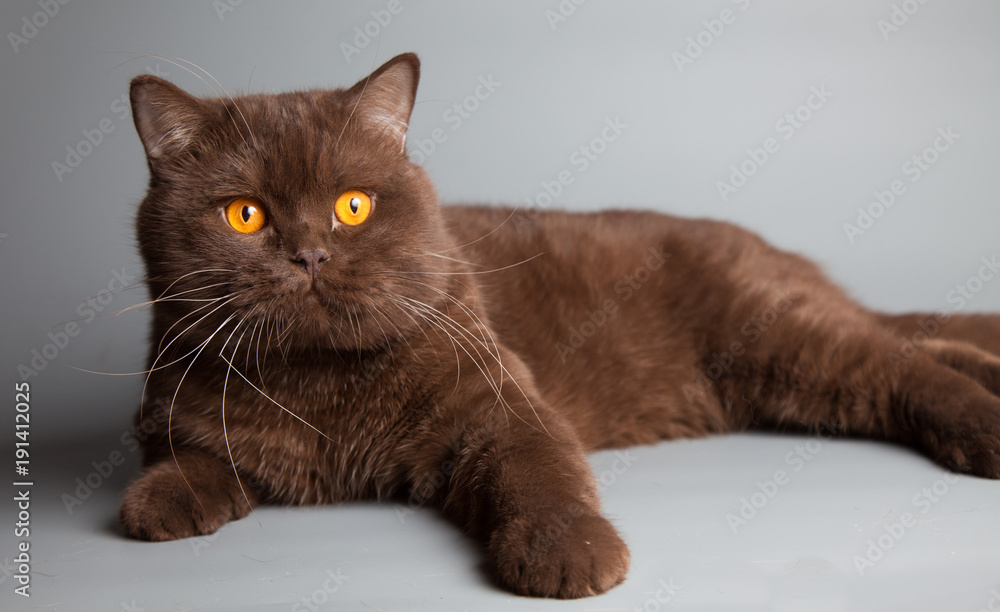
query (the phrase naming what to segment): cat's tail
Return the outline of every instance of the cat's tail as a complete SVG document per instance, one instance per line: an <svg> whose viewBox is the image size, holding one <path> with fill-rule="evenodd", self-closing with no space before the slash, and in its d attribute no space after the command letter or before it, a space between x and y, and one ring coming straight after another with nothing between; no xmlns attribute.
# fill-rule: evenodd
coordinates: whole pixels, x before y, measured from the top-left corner
<svg viewBox="0 0 1000 612"><path fill-rule="evenodd" d="M958 314L945 312L936 313L876 314L881 323L904 341L919 349L929 344L933 346L938 343L932 341L941 340L959 341L973 345L1000 358L1000 315L982 314Z"/></svg>

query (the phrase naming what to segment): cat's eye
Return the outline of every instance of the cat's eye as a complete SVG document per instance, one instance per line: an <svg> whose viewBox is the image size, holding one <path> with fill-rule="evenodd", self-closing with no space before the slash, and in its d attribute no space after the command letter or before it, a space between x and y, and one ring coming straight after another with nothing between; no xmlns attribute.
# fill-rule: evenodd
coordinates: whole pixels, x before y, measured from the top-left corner
<svg viewBox="0 0 1000 612"><path fill-rule="evenodd" d="M337 199L335 205L334 210L337 220L348 225L357 225L365 221L371 213L372 207L372 202L370 196L364 192L359 190L348 190L340 195Z"/></svg>
<svg viewBox="0 0 1000 612"><path fill-rule="evenodd" d="M254 200L246 198L238 198L230 203L226 208L225 213L226 218L231 227L237 231L243 233L253 233L258 231L266 225L267 221L267 216L262 206Z"/></svg>

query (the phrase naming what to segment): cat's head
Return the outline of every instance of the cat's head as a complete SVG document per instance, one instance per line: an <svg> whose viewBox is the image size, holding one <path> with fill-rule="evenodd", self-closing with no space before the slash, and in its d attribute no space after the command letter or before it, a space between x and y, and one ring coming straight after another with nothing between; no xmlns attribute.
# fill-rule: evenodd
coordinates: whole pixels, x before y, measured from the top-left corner
<svg viewBox="0 0 1000 612"><path fill-rule="evenodd" d="M444 258L433 255L447 247L435 193L425 173L406 157L405 136L418 85L419 63L415 54L399 55L349 89L195 98L167 81L151 76L138 76L131 83L131 102L136 128L145 150L151 175L148 193L138 212L138 235L153 298L164 297L156 305L156 316L182 329L206 316L189 335L198 343L218 328L220 337L266 325L283 331L288 344L342 349L375 346L415 320L401 300L436 301Z"/></svg>

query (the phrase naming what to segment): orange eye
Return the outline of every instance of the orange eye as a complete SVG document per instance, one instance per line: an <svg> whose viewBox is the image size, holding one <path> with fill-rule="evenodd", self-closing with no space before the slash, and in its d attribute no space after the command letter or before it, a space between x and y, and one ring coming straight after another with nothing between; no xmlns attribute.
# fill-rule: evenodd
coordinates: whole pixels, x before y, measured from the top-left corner
<svg viewBox="0 0 1000 612"><path fill-rule="evenodd" d="M254 200L246 198L238 198L230 203L225 210L225 215L228 222L236 231L243 233L253 233L258 231L266 225L267 221L267 216L262 206Z"/></svg>
<svg viewBox="0 0 1000 612"><path fill-rule="evenodd" d="M335 214L337 219L342 223L349 225L357 225L365 221L371 213L372 207L372 202L370 197L365 193L359 190L348 190L339 196L335 204Z"/></svg>

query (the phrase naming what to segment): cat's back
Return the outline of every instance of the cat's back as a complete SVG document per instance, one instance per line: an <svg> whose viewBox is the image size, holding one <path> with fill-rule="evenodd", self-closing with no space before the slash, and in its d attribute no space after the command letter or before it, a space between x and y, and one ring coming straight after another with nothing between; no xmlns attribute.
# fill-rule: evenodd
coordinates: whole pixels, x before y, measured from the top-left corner
<svg viewBox="0 0 1000 612"><path fill-rule="evenodd" d="M727 223L679 218L651 212L619 210L583 213L466 206L444 207L446 225L456 244L443 254L467 263L461 282L476 285L492 327L501 341L524 359L551 406L575 415L583 441L590 447L647 442L678 435L698 435L714 429L723 421L717 406L701 406L705 421L693 429L676 425L676 418L686 419L691 407L677 402L675 390L698 374L696 347L701 345L706 332L731 304L733 261L752 260L770 249L758 237ZM632 424L636 414L655 414L660 427L637 428ZM622 423L608 416L622 414Z"/></svg>
<svg viewBox="0 0 1000 612"><path fill-rule="evenodd" d="M592 212L543 211L539 209L459 205L442 207L446 224L459 250L476 266L487 270L518 264L529 258L537 259L539 265L527 267L559 269L562 274L582 274L602 282L627 274L635 265L647 264L650 255L671 259L670 271L685 273L775 251L756 235L732 224L713 220L684 218L650 211L610 209Z"/></svg>
<svg viewBox="0 0 1000 612"><path fill-rule="evenodd" d="M843 310L844 298L815 265L798 256L770 246L756 234L729 223L631 210L610 210L588 213L466 206L444 207L445 223L455 243L443 255L466 262L461 282L476 286L491 325L501 341L524 359L550 404L572 415L588 447L649 442L665 437L689 436L725 430L726 416L722 406L709 397L699 405L677 391L691 385L705 366L701 359L707 346L727 346L731 339L744 339L740 327L788 293L802 295L822 312L834 316L824 304ZM635 427L636 417L648 424Z"/></svg>

